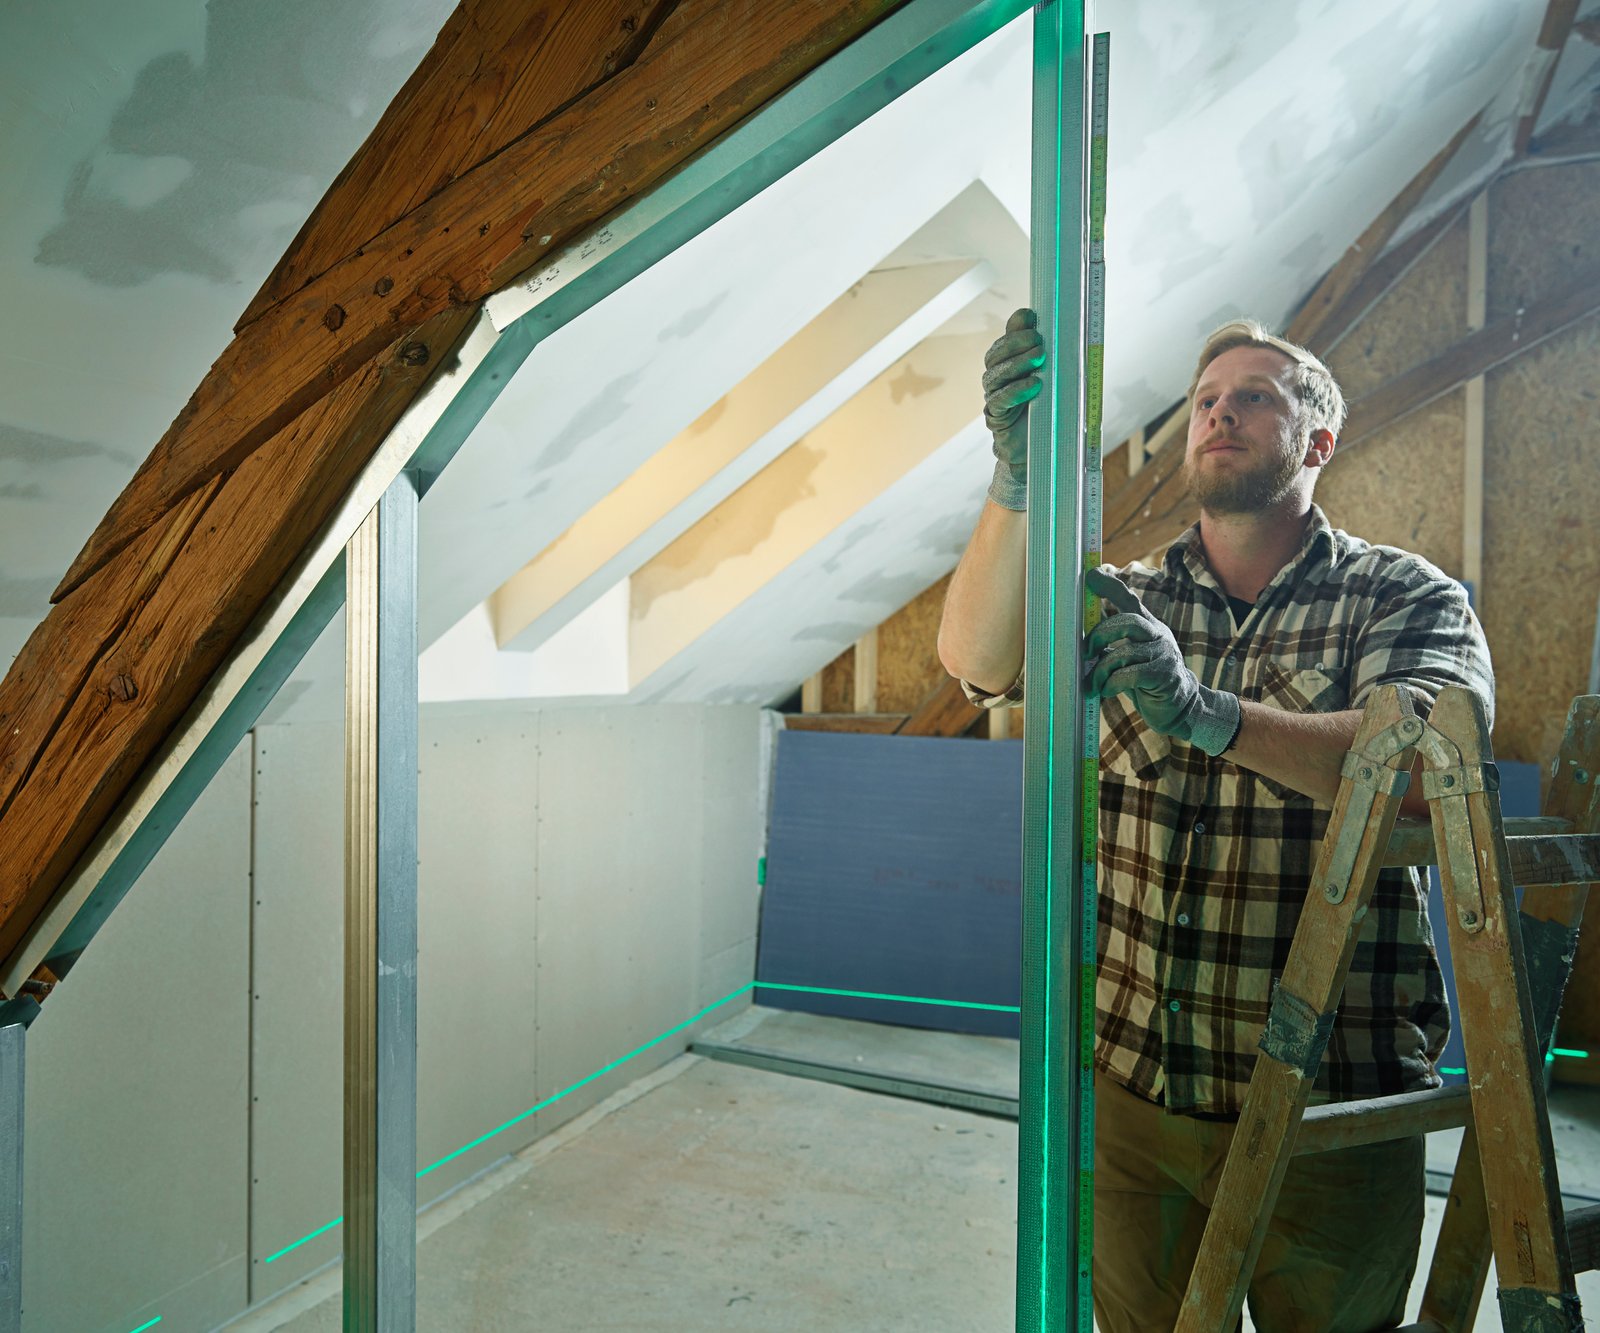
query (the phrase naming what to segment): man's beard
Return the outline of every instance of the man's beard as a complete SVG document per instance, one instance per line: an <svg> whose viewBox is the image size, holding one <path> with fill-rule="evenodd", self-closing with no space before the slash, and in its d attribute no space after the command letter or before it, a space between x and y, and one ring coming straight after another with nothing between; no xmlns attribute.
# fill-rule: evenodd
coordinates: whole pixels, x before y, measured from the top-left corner
<svg viewBox="0 0 1600 1333"><path fill-rule="evenodd" d="M1261 512L1276 505L1288 495L1302 468L1301 455L1292 452L1276 455L1249 469L1222 467L1203 474L1192 459L1186 459L1183 466L1184 479L1188 493L1203 509L1214 515L1248 514Z"/></svg>

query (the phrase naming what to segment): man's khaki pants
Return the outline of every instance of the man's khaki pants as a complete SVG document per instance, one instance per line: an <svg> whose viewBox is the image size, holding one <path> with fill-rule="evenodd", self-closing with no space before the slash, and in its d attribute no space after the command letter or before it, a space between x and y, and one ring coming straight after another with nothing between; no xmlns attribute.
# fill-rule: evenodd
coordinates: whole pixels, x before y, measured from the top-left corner
<svg viewBox="0 0 1600 1333"><path fill-rule="evenodd" d="M1399 1325L1417 1260L1424 1209L1424 1145L1419 1137L1292 1158L1247 1297L1251 1318L1261 1333L1361 1333ZM1099 1333L1157 1333L1174 1327L1235 1128L1231 1123L1168 1113L1104 1077L1096 1076L1094 1302Z"/></svg>

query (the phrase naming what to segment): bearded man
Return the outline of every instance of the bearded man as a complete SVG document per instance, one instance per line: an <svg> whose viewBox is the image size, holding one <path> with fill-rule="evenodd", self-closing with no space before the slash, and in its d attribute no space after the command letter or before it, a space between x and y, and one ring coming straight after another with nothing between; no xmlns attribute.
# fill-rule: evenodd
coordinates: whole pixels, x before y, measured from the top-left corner
<svg viewBox="0 0 1600 1333"><path fill-rule="evenodd" d="M1424 718L1444 685L1469 687L1492 709L1493 678L1485 640L1462 587L1421 557L1332 529L1311 494L1334 451L1346 408L1332 373L1311 354L1244 319L1222 326L1204 343L1191 387L1185 470L1200 516L1157 565L1089 571L1087 585L1106 600L1108 616L1087 638L1092 687L1102 694L1096 1052L1095 1310L1100 1333L1142 1333L1173 1328L1250 1077L1276 978L1285 964L1323 830L1366 699L1380 685L1401 686ZM1262 1333L1360 1331L1398 1326L1416 1264L1424 1200L1423 1140L1419 1137L1294 1158L1248 1293L1251 1316ZM1017 311L986 358L986 414L998 458L988 500L949 589L939 640L942 663L983 707L1022 700L1026 545L1025 413L1046 354L1032 311ZM1436 1087L1449 1016L1420 880L1412 869L1381 872L1311 1100L1348 1100ZM1401 812L1426 813L1415 780Z"/></svg>

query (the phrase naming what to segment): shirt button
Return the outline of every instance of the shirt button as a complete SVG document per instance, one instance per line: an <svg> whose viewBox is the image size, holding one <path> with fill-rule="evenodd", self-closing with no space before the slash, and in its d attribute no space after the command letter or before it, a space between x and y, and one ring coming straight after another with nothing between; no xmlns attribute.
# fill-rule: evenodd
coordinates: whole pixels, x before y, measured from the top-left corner
<svg viewBox="0 0 1600 1333"><path fill-rule="evenodd" d="M1193 828L1194 833L1199 834L1203 834L1205 831L1205 826L1203 822L1197 821Z"/></svg>
<svg viewBox="0 0 1600 1333"><path fill-rule="evenodd" d="M1174 1000L1169 1003L1169 1010L1174 1013L1177 1013L1181 1011L1180 1001Z"/></svg>
<svg viewBox="0 0 1600 1333"><path fill-rule="evenodd" d="M1177 918L1177 921L1180 926L1188 926L1190 918L1188 914L1184 913L1180 913Z"/></svg>

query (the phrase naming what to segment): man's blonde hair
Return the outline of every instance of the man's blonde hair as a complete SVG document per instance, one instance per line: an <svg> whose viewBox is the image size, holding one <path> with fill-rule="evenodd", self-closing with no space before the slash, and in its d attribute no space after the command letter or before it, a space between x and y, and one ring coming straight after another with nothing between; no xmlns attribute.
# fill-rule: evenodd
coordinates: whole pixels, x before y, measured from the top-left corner
<svg viewBox="0 0 1600 1333"><path fill-rule="evenodd" d="M1296 366L1295 383L1305 420L1311 430L1326 429L1337 437L1346 417L1346 405L1340 388L1326 365L1308 350L1270 333L1258 320L1238 319L1224 324L1210 334L1200 354L1189 389L1191 409L1199 380L1210 363L1223 353L1242 347L1260 347L1275 350L1287 356Z"/></svg>

